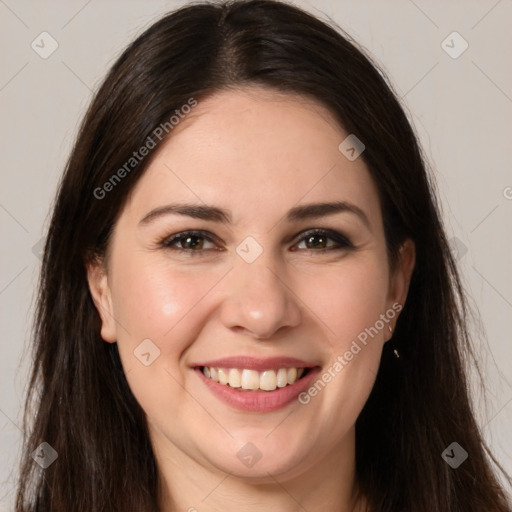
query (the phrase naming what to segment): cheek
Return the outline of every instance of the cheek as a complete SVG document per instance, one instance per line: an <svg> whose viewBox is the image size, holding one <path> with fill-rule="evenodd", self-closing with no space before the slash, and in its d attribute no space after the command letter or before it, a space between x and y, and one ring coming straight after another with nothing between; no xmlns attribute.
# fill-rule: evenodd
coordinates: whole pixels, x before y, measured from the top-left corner
<svg viewBox="0 0 512 512"><path fill-rule="evenodd" d="M164 260L156 261L142 255L128 260L118 265L113 285L114 309L118 326L118 340L119 350L126 367L133 365L133 352L144 339L151 339L159 349L162 358L167 366L174 366L179 362L179 358L194 338L194 327L200 328L202 311L199 303L215 282L215 275L184 269L179 270Z"/></svg>
<svg viewBox="0 0 512 512"><path fill-rule="evenodd" d="M182 388L185 384L184 355L199 335L207 316L204 306L204 299L220 277L214 272L201 272L176 268L167 261L156 261L141 254L140 258L127 259L116 267L117 271L113 284L114 308L117 324L119 354L130 389L141 406L150 417L160 417L163 411L179 411L187 401Z"/></svg>
<svg viewBox="0 0 512 512"><path fill-rule="evenodd" d="M307 404L312 414L323 414L333 422L328 427L340 436L354 423L370 393L377 375L387 323L381 320L381 315L386 314L386 301L388 293L388 281L387 260L374 253L369 253L363 258L358 258L330 270L315 280L314 293L310 295L311 308L322 321L329 344L327 348L329 361L324 367L316 382L302 397L302 404Z"/></svg>
<svg viewBox="0 0 512 512"><path fill-rule="evenodd" d="M299 278L300 290L298 294L304 301L310 310L314 312L317 318L321 320L326 330L326 334L331 340L331 348L337 352L346 350L351 341L367 328L374 325L380 314L384 313L388 291L388 279L387 260L376 253L368 252L364 255L342 261L326 267L323 271L310 275L311 279Z"/></svg>

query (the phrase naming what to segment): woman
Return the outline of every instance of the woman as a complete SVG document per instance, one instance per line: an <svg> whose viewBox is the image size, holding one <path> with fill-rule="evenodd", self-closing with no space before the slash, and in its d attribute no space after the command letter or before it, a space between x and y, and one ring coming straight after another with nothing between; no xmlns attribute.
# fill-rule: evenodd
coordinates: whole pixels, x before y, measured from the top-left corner
<svg viewBox="0 0 512 512"><path fill-rule="evenodd" d="M343 35L293 6L265 0L187 6L159 20L129 46L112 68L88 110L61 183L46 244L39 296L34 365L25 418L28 437L18 493L17 511L308 510L398 512L511 511L493 470L470 404L463 362L471 350L465 324L466 309L457 271L448 246L417 140L398 102L376 66ZM30 419L30 398L37 400L35 420Z"/></svg>

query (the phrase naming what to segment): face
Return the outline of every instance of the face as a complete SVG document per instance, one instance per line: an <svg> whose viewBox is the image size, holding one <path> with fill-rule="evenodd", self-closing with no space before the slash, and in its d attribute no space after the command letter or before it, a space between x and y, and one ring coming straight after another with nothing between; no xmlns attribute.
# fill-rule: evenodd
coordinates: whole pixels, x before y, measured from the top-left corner
<svg viewBox="0 0 512 512"><path fill-rule="evenodd" d="M102 320L102 338L117 343L129 386L145 412L156 456L188 461L208 469L265 481L269 473L282 481L312 470L323 460L337 461L354 447L354 424L371 391L378 369L383 345L391 336L389 326L394 326L404 301L413 264L413 249L406 243L396 271L390 272L377 189L362 158L351 161L337 148L348 135L325 108L310 100L257 88L219 92L201 102L175 127L132 192L116 224L105 264L89 267L89 285Z"/></svg>

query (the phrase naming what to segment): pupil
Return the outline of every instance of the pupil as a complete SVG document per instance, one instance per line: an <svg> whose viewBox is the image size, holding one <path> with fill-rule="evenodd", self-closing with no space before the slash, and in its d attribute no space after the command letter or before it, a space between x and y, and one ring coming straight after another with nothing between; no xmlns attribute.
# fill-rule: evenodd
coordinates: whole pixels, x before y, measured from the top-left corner
<svg viewBox="0 0 512 512"><path fill-rule="evenodd" d="M325 240L322 236L318 235L313 235L308 238L308 244L310 244L314 247L316 247L324 244ZM316 243L311 241L315 240L315 239L320 241Z"/></svg>
<svg viewBox="0 0 512 512"><path fill-rule="evenodd" d="M200 237L196 236L190 236L185 239L185 241L186 245L191 247L192 249L201 245L200 241ZM195 244L194 242L195 240Z"/></svg>

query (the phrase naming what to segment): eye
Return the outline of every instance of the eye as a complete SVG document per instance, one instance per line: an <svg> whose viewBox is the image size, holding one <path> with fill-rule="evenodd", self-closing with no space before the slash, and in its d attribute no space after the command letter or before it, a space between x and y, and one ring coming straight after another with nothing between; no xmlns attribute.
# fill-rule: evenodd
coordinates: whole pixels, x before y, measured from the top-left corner
<svg viewBox="0 0 512 512"><path fill-rule="evenodd" d="M354 249L355 247L349 239L340 233L332 230L320 229L312 229L302 233L302 238L293 246L301 250L308 250L316 252L324 252L328 251ZM207 250L218 250L216 240L214 236L206 232L200 231L186 231L172 235L164 239L161 243L162 246L169 249L186 253L192 255L199 255ZM300 247L301 244L305 244L305 247ZM213 247L207 247L209 243ZM296 252L296 248L290 249Z"/></svg>
<svg viewBox="0 0 512 512"><path fill-rule="evenodd" d="M175 250L191 253L199 253L204 250L212 249L204 246L209 243L215 245L214 239L206 233L201 231L186 231L184 232L178 233L167 238L162 241L162 246Z"/></svg>
<svg viewBox="0 0 512 512"><path fill-rule="evenodd" d="M302 237L297 245L297 247L301 244L305 243L304 250L312 250L317 252L321 252L333 250L339 250L354 249L355 247L349 239L343 235L333 230L317 229L312 229L302 234ZM328 242L335 242L333 244Z"/></svg>

